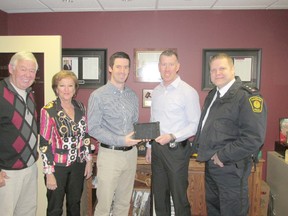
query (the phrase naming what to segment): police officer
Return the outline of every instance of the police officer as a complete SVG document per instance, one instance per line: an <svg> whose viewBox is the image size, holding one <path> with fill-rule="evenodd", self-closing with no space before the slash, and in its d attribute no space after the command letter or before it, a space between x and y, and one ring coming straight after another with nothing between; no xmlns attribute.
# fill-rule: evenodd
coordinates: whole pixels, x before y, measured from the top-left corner
<svg viewBox="0 0 288 216"><path fill-rule="evenodd" d="M219 53L212 57L209 63L211 80L215 86L206 97L194 143L198 148L198 155L197 160L201 162L205 162L205 178L206 200L207 210L208 216L247 216L249 208L248 189L248 180L253 162L253 156L255 156L264 142L265 136L267 112L265 103L257 90L244 86L240 78L235 75L233 60L230 56L224 53Z"/></svg>

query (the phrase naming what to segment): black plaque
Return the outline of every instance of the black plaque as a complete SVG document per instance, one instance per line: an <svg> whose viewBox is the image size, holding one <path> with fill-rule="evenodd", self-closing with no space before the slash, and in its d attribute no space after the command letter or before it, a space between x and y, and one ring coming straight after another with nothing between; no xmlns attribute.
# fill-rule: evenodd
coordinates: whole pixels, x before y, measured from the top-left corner
<svg viewBox="0 0 288 216"><path fill-rule="evenodd" d="M158 122L151 122L149 123L135 123L134 126L134 133L135 131L134 138L137 139L154 139L160 136L160 123Z"/></svg>

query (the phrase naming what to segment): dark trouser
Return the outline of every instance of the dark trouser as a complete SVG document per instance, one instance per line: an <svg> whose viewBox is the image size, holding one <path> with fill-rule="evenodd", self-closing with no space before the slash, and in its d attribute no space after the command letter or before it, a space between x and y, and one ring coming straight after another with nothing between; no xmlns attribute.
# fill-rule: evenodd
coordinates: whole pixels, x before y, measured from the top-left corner
<svg viewBox="0 0 288 216"><path fill-rule="evenodd" d="M214 164L210 159L206 164L205 169L205 179L206 201L207 210L208 216L247 216L249 208L248 189L248 178L250 174L252 162L243 163L237 166L233 162L233 164L226 165L222 168Z"/></svg>
<svg viewBox="0 0 288 216"><path fill-rule="evenodd" d="M57 183L57 189L53 191L54 190L47 190L48 207L47 208L47 216L61 216L63 212L63 204L65 193L66 195L66 202L67 216L80 216L80 204L82 192L83 191L84 175L86 163L80 163L74 162L71 166L67 167L63 167L55 166L55 170L54 175L56 179Z"/></svg>
<svg viewBox="0 0 288 216"><path fill-rule="evenodd" d="M191 148L189 144L184 147L179 145L177 149L169 149L167 145L161 145L153 141L152 146L152 189L155 202L155 210L157 216L167 216L171 215L170 193L172 195L172 199L174 204L175 216L191 216L190 204L187 197L188 179L188 171L189 161L191 153Z"/></svg>

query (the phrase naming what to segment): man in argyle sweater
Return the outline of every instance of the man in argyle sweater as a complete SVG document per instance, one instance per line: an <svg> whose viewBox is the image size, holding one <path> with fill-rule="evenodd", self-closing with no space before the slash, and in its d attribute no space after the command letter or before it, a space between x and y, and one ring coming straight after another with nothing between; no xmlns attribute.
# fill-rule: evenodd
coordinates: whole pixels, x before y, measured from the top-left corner
<svg viewBox="0 0 288 216"><path fill-rule="evenodd" d="M10 216L35 216L37 204L37 170L36 161L38 157L37 148L37 124L36 120L37 116L34 99L31 87L35 79L38 66L37 62L33 54L29 52L17 52L11 59L9 65L9 70L10 76L0 81L0 203L1 215Z"/></svg>

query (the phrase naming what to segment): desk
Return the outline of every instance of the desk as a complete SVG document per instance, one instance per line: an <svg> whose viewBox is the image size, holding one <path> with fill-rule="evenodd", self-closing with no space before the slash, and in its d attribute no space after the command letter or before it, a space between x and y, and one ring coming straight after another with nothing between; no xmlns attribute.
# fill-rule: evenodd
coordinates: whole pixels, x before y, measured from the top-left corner
<svg viewBox="0 0 288 216"><path fill-rule="evenodd" d="M204 172L205 164L197 162L196 160L191 158L189 165L189 184L187 192L190 203L193 216L203 216L207 215L206 210L205 195L205 191ZM256 171L252 168L251 174L249 178L249 189L250 205L249 216L260 216L260 198L261 192L262 170L264 160L259 160L261 161L257 164ZM147 164L144 157L138 157L137 164L137 172L135 178L135 182L141 183L145 185L148 191L150 189L151 179L151 173L150 164ZM92 188L92 182L91 177L87 182L86 189L87 187L87 215L92 216L95 208L95 199L96 201L95 189ZM93 156L94 167L96 167L96 160L96 156ZM96 175L96 168L94 170Z"/></svg>

